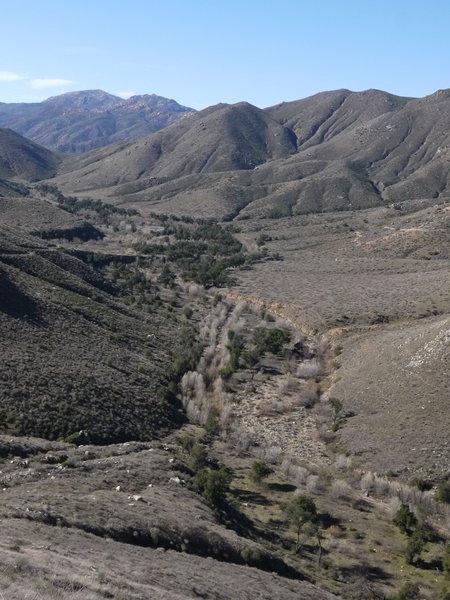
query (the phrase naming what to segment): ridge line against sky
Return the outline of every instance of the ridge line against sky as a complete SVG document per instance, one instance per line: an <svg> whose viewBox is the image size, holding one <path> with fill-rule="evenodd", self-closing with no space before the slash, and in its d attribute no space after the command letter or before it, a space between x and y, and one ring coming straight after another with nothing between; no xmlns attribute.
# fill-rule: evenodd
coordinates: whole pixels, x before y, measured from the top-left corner
<svg viewBox="0 0 450 600"><path fill-rule="evenodd" d="M450 40L448 33L450 5L446 0L377 0L269 0L229 0L222 2L207 0L129 0L125 4L116 0L66 0L23 0L2 6L3 30L0 42L0 102L34 102L69 91L99 89L124 97L136 94L154 93L198 109L220 102L247 101L262 107L305 97L321 91L344 88L356 91L371 88L381 89L398 95L420 97L449 86Z"/></svg>

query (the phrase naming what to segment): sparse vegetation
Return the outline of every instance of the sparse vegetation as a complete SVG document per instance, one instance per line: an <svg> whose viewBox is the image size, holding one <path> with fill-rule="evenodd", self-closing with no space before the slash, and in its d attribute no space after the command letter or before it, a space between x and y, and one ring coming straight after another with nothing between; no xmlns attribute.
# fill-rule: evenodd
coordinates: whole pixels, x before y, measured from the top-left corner
<svg viewBox="0 0 450 600"><path fill-rule="evenodd" d="M402 587L396 595L394 600L416 600L419 598L420 590L419 585L416 583L406 582Z"/></svg>
<svg viewBox="0 0 450 600"><path fill-rule="evenodd" d="M445 572L446 579L450 581L450 541L447 541L444 548L443 561L442 559L443 568L444 574Z"/></svg>
<svg viewBox="0 0 450 600"><path fill-rule="evenodd" d="M302 549L306 537L317 532L317 527L318 517L316 504L312 498L304 495L298 495L291 500L286 509L286 516L293 524L296 530L297 537L295 551L298 552ZM302 533L304 538L302 541Z"/></svg>
<svg viewBox="0 0 450 600"><path fill-rule="evenodd" d="M206 500L212 507L219 509L223 508L226 502L227 494L229 490L230 476L226 469L222 467L218 470L204 469L197 472L195 477L194 484L195 488Z"/></svg>
<svg viewBox="0 0 450 600"><path fill-rule="evenodd" d="M436 496L438 500L445 503L450 504L450 480L445 480L447 481L442 481L437 487L437 491Z"/></svg>
<svg viewBox="0 0 450 600"><path fill-rule="evenodd" d="M401 532L406 534L407 536L411 536L414 531L417 524L417 519L406 503L402 503L393 520L394 524L399 528Z"/></svg>
<svg viewBox="0 0 450 600"><path fill-rule="evenodd" d="M333 397L329 399L329 403L332 410L332 423L331 428L333 432L336 432L341 426L343 422L343 418L342 414L343 410L343 404L341 400Z"/></svg>
<svg viewBox="0 0 450 600"><path fill-rule="evenodd" d="M126 216L134 216L140 214L134 209L124 209L97 199L89 198L85 198L79 199L73 196L65 196L58 188L55 184L42 183L36 187L41 193L53 195L59 206L65 210L72 213L89 212L94 212L103 223L109 223L111 215Z"/></svg>
<svg viewBox="0 0 450 600"><path fill-rule="evenodd" d="M71 579L62 574L50 589L55 595L83 590L92 595L133 597L134 582L118 582L116 554L129 558L135 545L132 574L138 578L140 555L181 578L172 594L185 592L186 573L177 572L179 564L198 567L204 556L220 557L222 564L210 560L206 568L217 577L243 563L293 577L284 579L259 573L251 585L273 585L271 597L321 597L316 588L301 588L303 576L340 597L447 599L443 590L448 577L448 419L442 406L448 395L446 343L449 297L447 287L449 214L444 187L432 198L402 199L404 181L379 191L368 180L367 167L352 160L340 166L339 182L330 171L322 181L320 161L315 161L314 186L307 172L297 172L294 146L285 138L274 161L265 161L271 148L260 138L253 148L242 148L229 159L233 171L208 171L222 149L221 145L200 174L188 162L182 166L185 183L195 179L195 192L179 188L176 178L154 177L144 167L138 180L121 171L120 158L114 155L122 187L99 190L99 199L81 198L68 173L55 178L55 184L10 185L18 213L6 202L0 239L1 402L0 471L4 541L0 540L3 563L14 566L7 573L0 569L0 583L11 583L22 572L33 583L36 556L48 557L46 536L65 574L90 557L105 556L105 537L111 547L108 563ZM292 106L269 108L270 143L280 142L295 119ZM99 234L83 236L77 228L64 236L41 224L58 212L64 225L90 220ZM282 186L270 177L286 150L290 159ZM95 195L95 171L80 173L80 188ZM391 194L393 203L357 211L360 202L377 205ZM215 595L214 589L203 582L191 594ZM36 227L22 229L24 220L36 210ZM228 224L197 217L198 213L228 219ZM169 434L187 420L188 433ZM79 562L79 549L90 543L88 554ZM164 144L157 162L164 173ZM177 551L176 560L155 548ZM275 115L283 114L283 129L277 128ZM421 160L420 155L408 163L409 172ZM150 214L150 210L169 210L176 214ZM370 167L375 182L380 162ZM407 143L414 146L414 122ZM50 586L47 570L38 576ZM105 169L103 181L107 187L111 174ZM282 256L282 267L271 259ZM206 188L214 178L214 193Z"/></svg>
<svg viewBox="0 0 450 600"><path fill-rule="evenodd" d="M250 474L250 478L254 483L259 484L273 472L273 469L266 464L265 462L261 461L254 461L251 467Z"/></svg>

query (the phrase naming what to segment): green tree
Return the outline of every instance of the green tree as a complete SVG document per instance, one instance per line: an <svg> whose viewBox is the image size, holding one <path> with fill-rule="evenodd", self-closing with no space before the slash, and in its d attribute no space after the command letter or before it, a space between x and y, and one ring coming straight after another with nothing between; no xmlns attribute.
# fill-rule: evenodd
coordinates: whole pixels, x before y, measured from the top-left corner
<svg viewBox="0 0 450 600"><path fill-rule="evenodd" d="M207 460L207 453L205 448L197 441L195 441L192 446L190 450L189 462L189 466L196 472L203 468L206 464Z"/></svg>
<svg viewBox="0 0 450 600"><path fill-rule="evenodd" d="M343 419L342 417L343 405L342 401L333 397L329 399L329 403L332 410L333 420L331 428L334 432L338 430L342 424Z"/></svg>
<svg viewBox="0 0 450 600"><path fill-rule="evenodd" d="M254 461L251 467L250 474L250 478L253 482L257 484L261 483L262 479L268 477L274 470L268 466L265 462L261 461Z"/></svg>
<svg viewBox="0 0 450 600"><path fill-rule="evenodd" d="M255 370L252 369L257 368L258 362L259 364L260 357L259 353L256 347L252 347L252 348L243 352L242 357L243 362L245 367L252 370L252 378L253 379L255 375Z"/></svg>
<svg viewBox="0 0 450 600"><path fill-rule="evenodd" d="M407 546L405 552L405 557L408 564L412 565L417 564L424 549L426 544L426 540L422 528L417 528L408 540Z"/></svg>
<svg viewBox="0 0 450 600"><path fill-rule="evenodd" d="M402 503L400 507L394 517L393 521L395 525L399 528L401 532L407 534L405 535L412 536L413 531L417 524L417 519L414 514L409 508L408 504Z"/></svg>
<svg viewBox="0 0 450 600"><path fill-rule="evenodd" d="M205 431L208 436L212 436L220 434L220 424L219 419L220 415L219 410L215 407L211 407L208 414L204 427Z"/></svg>
<svg viewBox="0 0 450 600"><path fill-rule="evenodd" d="M242 335L238 334L231 330L228 333L228 342L227 347L230 352L230 364L234 372L239 368L239 360L242 352L244 348L244 340Z"/></svg>
<svg viewBox="0 0 450 600"><path fill-rule="evenodd" d="M320 539L318 525L318 517L316 504L313 499L305 495L297 495L288 505L286 511L286 517L296 528L297 533L296 548L296 554L301 550L307 538L313 535L317 537L320 546Z"/></svg>
<svg viewBox="0 0 450 600"><path fill-rule="evenodd" d="M227 470L223 466L218 470L213 470L203 469L198 472L195 477L194 484L195 489L200 493L213 508L222 508L226 503L226 495L229 488L230 480L230 476Z"/></svg>
<svg viewBox="0 0 450 600"><path fill-rule="evenodd" d="M180 380L184 373L194 370L202 354L202 346L198 341L196 335L196 331L192 325L188 322L183 322L179 331L178 338L172 351L173 355L173 377L176 382Z"/></svg>
<svg viewBox="0 0 450 600"><path fill-rule="evenodd" d="M164 265L164 266L158 278L158 281L167 287L174 287L175 283L175 275L167 265Z"/></svg>
<svg viewBox="0 0 450 600"><path fill-rule="evenodd" d="M282 352L284 345L290 341L291 337L290 333L286 329L274 328L268 329L261 327L255 329L252 339L252 341L257 350L259 355L262 356L265 352L269 352L273 354L279 354Z"/></svg>

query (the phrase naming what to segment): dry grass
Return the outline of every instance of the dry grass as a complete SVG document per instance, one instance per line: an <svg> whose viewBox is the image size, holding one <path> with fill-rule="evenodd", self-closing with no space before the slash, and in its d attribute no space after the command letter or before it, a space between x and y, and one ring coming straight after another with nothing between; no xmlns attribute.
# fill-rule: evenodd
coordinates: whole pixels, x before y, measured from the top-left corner
<svg viewBox="0 0 450 600"><path fill-rule="evenodd" d="M253 221L242 221L241 239L248 241L263 231L273 238L266 245L269 251L282 253L283 269L275 262L256 265L251 272L240 272L235 298L250 299L294 323L297 330L305 332L327 332L340 353L334 359L333 385L329 393L343 401L347 418L337 435L331 435L327 427L330 415L322 414L322 403L315 407L321 440L337 443L342 451L357 455L363 469L371 468L379 473L395 472L406 479L413 473L425 477L441 477L449 467L450 450L447 439L449 413L446 409L448 394L448 354L445 350L449 330L450 294L447 283L450 277L448 256L450 215L447 202L405 202L401 211L386 207L352 212L304 216L258 223L258 229ZM315 376L320 366L316 360L307 359L299 363L296 374L300 376ZM410 229L407 246L400 242L406 234L394 235L398 227L400 231ZM418 227L421 235L413 235Z"/></svg>

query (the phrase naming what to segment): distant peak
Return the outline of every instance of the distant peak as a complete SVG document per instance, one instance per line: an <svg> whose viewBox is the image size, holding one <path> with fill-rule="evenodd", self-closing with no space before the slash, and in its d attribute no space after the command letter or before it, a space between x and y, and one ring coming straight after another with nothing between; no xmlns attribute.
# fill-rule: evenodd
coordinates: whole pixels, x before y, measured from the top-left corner
<svg viewBox="0 0 450 600"><path fill-rule="evenodd" d="M425 96L425 99L429 99L444 100L450 98L450 89L446 88L448 89L442 89L438 90L432 94L431 95Z"/></svg>
<svg viewBox="0 0 450 600"><path fill-rule="evenodd" d="M54 104L64 104L70 106L79 107L86 106L93 107L104 106L108 104L117 103L123 100L119 97L108 93L102 90L99 89L95 90L88 90L69 92L59 95L51 97L44 101L45 103Z"/></svg>

